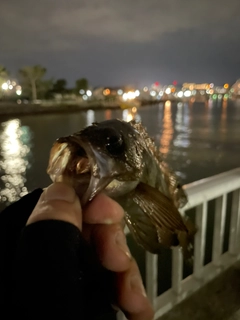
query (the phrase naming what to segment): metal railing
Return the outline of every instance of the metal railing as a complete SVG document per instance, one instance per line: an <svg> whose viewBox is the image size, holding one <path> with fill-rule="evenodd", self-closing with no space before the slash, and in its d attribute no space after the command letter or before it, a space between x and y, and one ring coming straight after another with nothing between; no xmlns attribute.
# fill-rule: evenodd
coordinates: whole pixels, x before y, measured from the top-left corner
<svg viewBox="0 0 240 320"><path fill-rule="evenodd" d="M240 167L233 170L183 186L188 196L188 202L181 212L184 215L187 210L195 208L195 223L198 229L194 241L194 256L193 273L183 280L183 259L181 249L177 247L172 249L172 261L171 288L160 295L157 295L158 285L162 285L158 281L158 256L146 252L146 289L148 296L152 302L155 310L155 319L157 319L162 315L170 310L175 306L222 272L240 259ZM213 239L212 243L206 243L206 239L208 211L208 204L211 199L215 201L215 207L213 227ZM226 221L228 196L231 192L230 215L230 227L226 235ZM212 256L211 261L204 266L205 250L206 245L212 245ZM223 253L223 248L224 236L228 236L228 249ZM118 319L125 319L121 312Z"/></svg>

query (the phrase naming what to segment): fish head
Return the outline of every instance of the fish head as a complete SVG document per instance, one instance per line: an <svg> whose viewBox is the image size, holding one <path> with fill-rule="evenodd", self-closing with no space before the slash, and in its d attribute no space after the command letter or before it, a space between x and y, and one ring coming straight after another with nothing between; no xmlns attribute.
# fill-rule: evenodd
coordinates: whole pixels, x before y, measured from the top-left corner
<svg viewBox="0 0 240 320"><path fill-rule="evenodd" d="M140 180L143 163L143 150L140 143L138 133L130 123L115 119L93 124L70 136L58 139L52 148L47 171L53 181L63 181L72 185L79 196L82 204L84 204L93 199L94 196L109 185L114 181L118 181L118 184L132 186L131 182L136 182Z"/></svg>

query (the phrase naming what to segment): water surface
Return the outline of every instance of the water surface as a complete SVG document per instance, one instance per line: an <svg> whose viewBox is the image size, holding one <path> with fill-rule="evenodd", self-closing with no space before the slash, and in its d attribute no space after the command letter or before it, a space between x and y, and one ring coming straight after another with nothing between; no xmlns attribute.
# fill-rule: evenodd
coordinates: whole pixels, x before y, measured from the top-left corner
<svg viewBox="0 0 240 320"><path fill-rule="evenodd" d="M136 116L147 128L150 135L154 138L164 157L177 173L184 184L222 172L240 166L240 106L236 103L224 101L210 101L206 103L196 103L192 104L182 103L168 103L138 108ZM68 135L95 121L100 121L113 118L123 118L127 120L131 116L127 110L90 110L82 112L65 114L36 115L6 118L0 123L0 209L10 202L16 201L19 197L36 188L47 186L50 182L46 170L50 148L55 139L61 136Z"/></svg>

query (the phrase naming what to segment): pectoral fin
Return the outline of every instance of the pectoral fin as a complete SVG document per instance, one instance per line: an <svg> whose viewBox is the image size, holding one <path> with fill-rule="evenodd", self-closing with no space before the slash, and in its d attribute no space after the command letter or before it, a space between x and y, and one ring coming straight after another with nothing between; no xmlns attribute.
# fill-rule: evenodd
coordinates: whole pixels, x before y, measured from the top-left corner
<svg viewBox="0 0 240 320"><path fill-rule="evenodd" d="M153 225L156 231L158 239L158 243L166 247L175 246L179 244L183 248L183 252L186 259L188 259L192 256L193 248L191 243L196 230L190 223L186 225L182 217L172 201L162 193L156 189L146 184L140 183L135 190L132 199L141 209L144 213L146 217L145 222L149 225ZM133 217L131 214L131 220Z"/></svg>
<svg viewBox="0 0 240 320"><path fill-rule="evenodd" d="M155 226L159 228L165 228L170 230L174 233L176 230L183 231L188 231L179 212L172 201L161 192L158 190L146 184L140 183L135 190L133 201L138 204L145 213L150 219Z"/></svg>

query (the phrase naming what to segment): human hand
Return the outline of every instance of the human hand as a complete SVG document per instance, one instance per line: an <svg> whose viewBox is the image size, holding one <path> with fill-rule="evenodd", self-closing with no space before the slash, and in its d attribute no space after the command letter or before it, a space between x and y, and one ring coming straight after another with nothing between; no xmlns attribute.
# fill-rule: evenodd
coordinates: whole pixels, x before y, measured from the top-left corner
<svg viewBox="0 0 240 320"><path fill-rule="evenodd" d="M102 193L95 197L91 203L82 211L80 203L74 189L62 183L54 183L43 192L36 206L27 222L29 224L43 220L51 220L53 219L65 221L73 224L81 231L85 239L96 248L99 260L104 267L109 270L114 272L117 285L116 291L117 301L117 305L122 309L129 320L147 320L153 319L153 311L150 303L146 296L138 267L135 261L131 256L121 224L124 214L124 212L120 205Z"/></svg>

